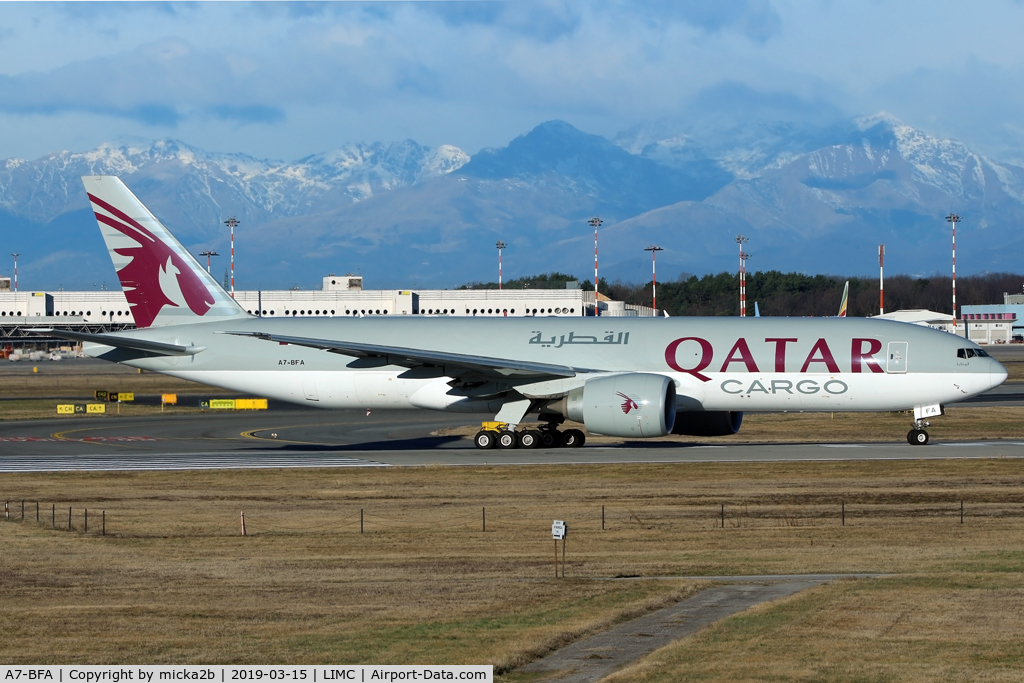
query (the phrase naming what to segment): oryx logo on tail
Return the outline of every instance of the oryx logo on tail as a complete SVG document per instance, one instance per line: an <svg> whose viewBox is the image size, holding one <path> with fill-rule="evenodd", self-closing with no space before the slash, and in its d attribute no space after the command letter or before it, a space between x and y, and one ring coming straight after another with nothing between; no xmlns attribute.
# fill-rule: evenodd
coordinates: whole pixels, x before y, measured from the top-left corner
<svg viewBox="0 0 1024 683"><path fill-rule="evenodd" d="M136 242L137 246L113 249L116 253L131 260L117 272L127 299L132 306L132 313L138 327L149 327L160 312L166 306L178 307L184 302L198 317L203 315L214 305L214 300L202 282L173 250L142 225L122 211L90 193L89 198L93 205L97 220Z"/></svg>
<svg viewBox="0 0 1024 683"><path fill-rule="evenodd" d="M175 324L182 324L247 315L238 303L224 291L181 244L118 178L111 176L83 176L83 182L110 256L138 328Z"/></svg>

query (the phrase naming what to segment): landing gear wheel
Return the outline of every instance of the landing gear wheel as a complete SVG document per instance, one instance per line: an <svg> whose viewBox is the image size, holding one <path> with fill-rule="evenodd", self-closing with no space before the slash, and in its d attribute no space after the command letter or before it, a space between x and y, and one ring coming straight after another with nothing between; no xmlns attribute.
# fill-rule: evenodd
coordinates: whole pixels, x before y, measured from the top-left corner
<svg viewBox="0 0 1024 683"><path fill-rule="evenodd" d="M540 443L543 448L559 448L562 444L562 434L556 430L546 430L548 429L540 431Z"/></svg>
<svg viewBox="0 0 1024 683"><path fill-rule="evenodd" d="M526 449L535 449L541 444L541 433L536 430L525 430L519 434L519 447Z"/></svg>
<svg viewBox="0 0 1024 683"><path fill-rule="evenodd" d="M585 434L581 430L575 429L569 429L562 433L562 445L569 448L578 448L583 446L585 442Z"/></svg>
<svg viewBox="0 0 1024 683"><path fill-rule="evenodd" d="M474 438L474 442L477 449L488 449L493 448L496 444L496 438L497 434L492 431L484 430L477 433Z"/></svg>
<svg viewBox="0 0 1024 683"><path fill-rule="evenodd" d="M912 445L927 445L929 441L929 435L924 429L913 429L908 433L907 438L908 442Z"/></svg>
<svg viewBox="0 0 1024 683"><path fill-rule="evenodd" d="M517 447L518 441L516 433L509 430L503 430L497 433L497 445L499 449L513 449Z"/></svg>

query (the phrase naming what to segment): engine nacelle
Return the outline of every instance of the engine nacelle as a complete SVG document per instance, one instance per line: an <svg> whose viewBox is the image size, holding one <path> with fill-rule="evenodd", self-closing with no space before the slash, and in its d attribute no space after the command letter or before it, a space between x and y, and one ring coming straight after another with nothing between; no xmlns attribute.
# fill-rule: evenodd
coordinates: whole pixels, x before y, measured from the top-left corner
<svg viewBox="0 0 1024 683"><path fill-rule="evenodd" d="M604 435L639 438L664 436L672 432L676 415L676 395L674 381L662 375L639 373L630 373L593 379L586 382L584 386L570 392L565 401L565 414L569 419L584 423L588 431Z"/></svg>
<svg viewBox="0 0 1024 683"><path fill-rule="evenodd" d="M687 411L677 413L672 433L677 435L700 436L706 437L713 436L727 436L737 433L742 425L743 412L725 411Z"/></svg>

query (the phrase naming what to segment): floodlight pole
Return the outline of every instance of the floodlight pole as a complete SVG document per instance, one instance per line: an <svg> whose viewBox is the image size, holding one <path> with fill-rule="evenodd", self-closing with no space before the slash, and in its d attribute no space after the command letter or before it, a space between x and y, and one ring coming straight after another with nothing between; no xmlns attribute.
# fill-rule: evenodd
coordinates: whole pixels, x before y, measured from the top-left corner
<svg viewBox="0 0 1024 683"><path fill-rule="evenodd" d="M206 250L202 252L201 251L200 256L206 256L208 260L208 274L212 273L211 272L211 256L220 256L217 252L213 250Z"/></svg>
<svg viewBox="0 0 1024 683"><path fill-rule="evenodd" d="M746 317L745 271L745 262L749 255L743 252L743 245L750 240L742 235L738 235L734 240L739 246L740 269L739 273L740 289L740 317Z"/></svg>
<svg viewBox="0 0 1024 683"><path fill-rule="evenodd" d="M235 287L234 266L234 258L235 254L234 243L234 228L241 223L236 218L232 217L225 221L225 224L229 226L230 230L230 295L234 298Z"/></svg>
<svg viewBox="0 0 1024 683"><path fill-rule="evenodd" d="M13 289L15 293L18 291L17 264L17 260L20 255L19 253L12 253L14 260L14 270Z"/></svg>
<svg viewBox="0 0 1024 683"><path fill-rule="evenodd" d="M656 272L655 257L657 252L663 250L661 246L651 245L645 248L645 251L650 251L652 254L652 307L656 314L657 309L656 304Z"/></svg>
<svg viewBox="0 0 1024 683"><path fill-rule="evenodd" d="M955 233L956 223L962 219L953 212L945 219L952 224L952 283L953 325L955 331L957 326L956 289L955 247Z"/></svg>
<svg viewBox="0 0 1024 683"><path fill-rule="evenodd" d="M883 268L884 254L884 245L880 245L879 248L880 281L880 315L884 315L884 272Z"/></svg>
<svg viewBox="0 0 1024 683"><path fill-rule="evenodd" d="M595 266L594 282L595 300L595 316L599 316L599 307L597 295L598 291L598 228L604 222L597 216L589 220L588 224L594 227Z"/></svg>
<svg viewBox="0 0 1024 683"><path fill-rule="evenodd" d="M502 252L506 245L504 242L499 240L496 244L496 248L498 249L499 283L499 290L503 289L502 288Z"/></svg>

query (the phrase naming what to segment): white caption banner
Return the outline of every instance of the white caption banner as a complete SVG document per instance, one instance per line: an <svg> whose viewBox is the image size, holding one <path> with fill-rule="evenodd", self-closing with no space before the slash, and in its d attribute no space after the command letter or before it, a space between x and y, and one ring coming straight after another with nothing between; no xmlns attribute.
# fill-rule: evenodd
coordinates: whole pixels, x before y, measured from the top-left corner
<svg viewBox="0 0 1024 683"><path fill-rule="evenodd" d="M25 666L0 666L0 683L16 682L21 683L167 683L183 681L207 681L213 683L266 683L383 682L392 683L412 681L470 681L493 683L493 665L424 665L252 666L231 665L227 666L153 665L131 666L101 665L70 666L66 665Z"/></svg>

